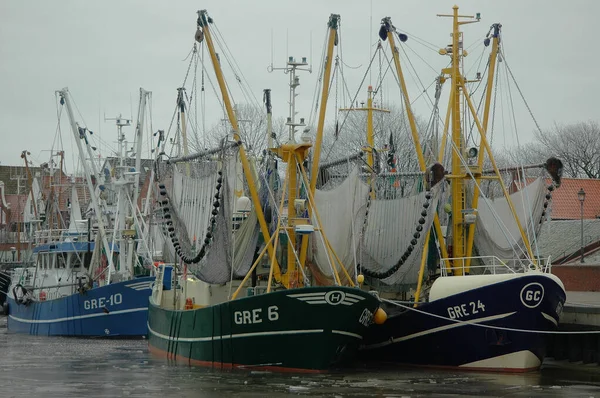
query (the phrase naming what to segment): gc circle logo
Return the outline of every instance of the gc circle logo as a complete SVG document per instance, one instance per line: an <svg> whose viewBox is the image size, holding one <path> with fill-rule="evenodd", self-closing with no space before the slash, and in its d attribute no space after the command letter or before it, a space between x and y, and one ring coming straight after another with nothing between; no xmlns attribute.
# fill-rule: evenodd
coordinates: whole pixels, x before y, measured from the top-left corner
<svg viewBox="0 0 600 398"><path fill-rule="evenodd" d="M544 296L544 288L540 283L534 282L528 284L523 287L520 294L520 298L524 306L530 308L534 308L540 305Z"/></svg>

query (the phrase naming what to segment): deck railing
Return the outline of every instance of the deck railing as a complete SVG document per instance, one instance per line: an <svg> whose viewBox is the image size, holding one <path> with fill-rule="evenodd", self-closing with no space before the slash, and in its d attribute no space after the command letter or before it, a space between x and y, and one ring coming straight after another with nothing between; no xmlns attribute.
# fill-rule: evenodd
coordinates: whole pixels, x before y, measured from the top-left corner
<svg viewBox="0 0 600 398"><path fill-rule="evenodd" d="M516 258L512 259L501 259L495 256L475 256L473 257L449 258L442 259L441 276L447 276L454 273L455 270L461 270L463 275L467 274L467 268L466 266L467 260L470 260L469 273L473 274L499 274L514 273L522 271L537 270L547 273L551 272L550 256L546 259L545 263L539 258L537 266L532 260ZM472 272L474 270L477 272Z"/></svg>

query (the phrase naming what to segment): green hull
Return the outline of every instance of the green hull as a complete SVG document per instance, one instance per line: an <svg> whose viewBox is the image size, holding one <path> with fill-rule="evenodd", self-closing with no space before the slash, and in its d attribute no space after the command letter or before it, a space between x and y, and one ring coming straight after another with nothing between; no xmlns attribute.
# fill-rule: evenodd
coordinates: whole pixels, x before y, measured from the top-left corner
<svg viewBox="0 0 600 398"><path fill-rule="evenodd" d="M378 299L372 295L355 288L343 287L312 287L278 291L240 299L197 309L180 311L161 308L150 300L148 319L149 335L149 347L152 353L187 363L225 369L237 368L258 369L268 369L279 371L319 372L342 366L354 358L358 347L379 305Z"/></svg>

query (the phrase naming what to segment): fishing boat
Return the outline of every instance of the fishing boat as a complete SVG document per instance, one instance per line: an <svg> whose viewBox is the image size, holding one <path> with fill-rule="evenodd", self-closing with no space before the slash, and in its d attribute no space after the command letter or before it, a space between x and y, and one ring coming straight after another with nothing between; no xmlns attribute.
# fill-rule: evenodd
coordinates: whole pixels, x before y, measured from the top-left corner
<svg viewBox="0 0 600 398"><path fill-rule="evenodd" d="M139 188L139 163L145 103L148 92L141 90L140 112L136 138L138 149L135 169L120 167L113 175L109 172L101 176L93 162L89 166L85 159L93 158L88 137L89 131L75 122L69 90L65 88L58 92L61 106L66 107L71 127L85 171L86 188L91 200L86 214L87 218L83 218L76 186L71 189L68 227L60 228L60 214L53 220L50 213L37 223L34 232L35 265L15 268L12 272L8 298L8 331L36 335L98 337L145 337L147 333L147 303L154 277L144 257L145 232L139 210L136 205ZM122 136L122 124L118 123L120 144Z"/></svg>
<svg viewBox="0 0 600 398"><path fill-rule="evenodd" d="M297 73L308 63L290 58L284 71L290 76L290 113L287 123L289 136L286 142L272 148L265 158L269 173L257 169L254 157L248 155L240 137L239 122L232 105L212 39L213 19L203 10L198 12L196 40L208 50L233 135L218 148L161 162L156 166L160 208L158 218L167 239L166 252L174 252L175 261L161 265L150 300L148 326L150 351L171 360L221 369L233 368L296 372L321 372L346 364L354 358L363 336L372 321L383 322L385 317L376 294L360 289L331 249L327 251L336 282L328 286L314 286L306 266L308 247L305 238L309 235L328 242L320 224L309 179L304 164L313 145L305 134L300 143L295 140L296 129L305 123L296 119L295 100L299 79ZM328 56L322 81L328 82L339 16L333 15L329 19ZM274 190L270 184L277 175L275 162L282 162L286 170L281 190ZM318 166L319 135L317 131L313 160ZM270 126L271 104L267 94L267 119ZM242 170L244 181L243 188L237 185ZM251 278L252 286L244 287Z"/></svg>
<svg viewBox="0 0 600 398"><path fill-rule="evenodd" d="M439 156L421 144L410 105L395 39L405 42L408 37L396 29L389 18L384 18L378 35L388 42L392 52L422 176L410 210L400 213L402 197L397 205L376 196L367 198L368 213L361 242L363 253L360 266L367 286L388 285L387 291L392 293L394 284L407 280L416 281L414 298L382 298L388 318L383 325L372 324L360 348L360 357L368 361L492 371L521 372L539 369L545 354L545 336L557 328L565 299L565 289L559 278L552 274L549 260L537 258L534 244L554 189L559 186L562 167L560 160L551 157L541 166L552 178L552 185L546 186L542 177L510 194L491 151L488 127L496 64L500 56L501 24L493 24L483 44L492 45L487 72L482 123L470 95L469 82L462 72L463 58L467 55L459 26L479 21L481 17L459 15L456 5L451 15L442 15L453 19L452 43L438 52L451 58L450 66L444 69L437 82L439 89L445 81L451 80L448 109ZM491 199L482 188L483 181L497 183L499 196ZM467 112L478 137L477 141L468 136L464 121ZM405 226L395 230L380 221L400 217ZM524 167L512 168L514 175L521 175ZM436 89L436 101L441 97ZM426 275L432 264L434 270ZM446 148L449 158L443 157ZM479 75L475 83L483 81ZM387 240L382 244L382 234Z"/></svg>

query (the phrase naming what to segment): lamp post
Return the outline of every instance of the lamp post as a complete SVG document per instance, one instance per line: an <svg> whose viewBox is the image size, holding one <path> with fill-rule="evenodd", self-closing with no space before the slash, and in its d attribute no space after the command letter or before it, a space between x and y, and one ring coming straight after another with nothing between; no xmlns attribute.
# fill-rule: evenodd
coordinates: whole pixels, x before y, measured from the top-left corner
<svg viewBox="0 0 600 398"><path fill-rule="evenodd" d="M585 198L585 192L582 187L578 193L578 198L580 202L581 214L581 263L584 263L584 238L583 217L583 209Z"/></svg>

